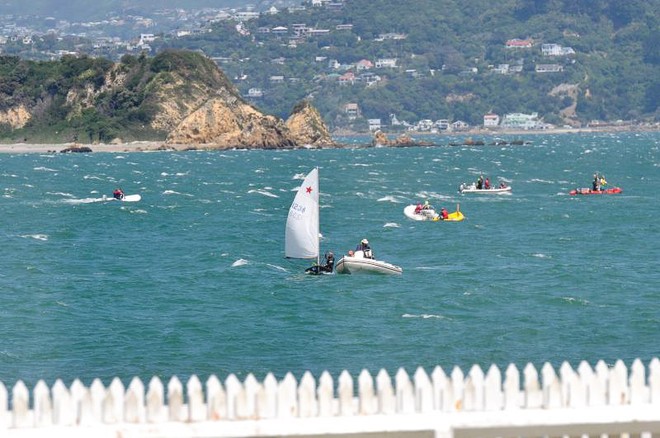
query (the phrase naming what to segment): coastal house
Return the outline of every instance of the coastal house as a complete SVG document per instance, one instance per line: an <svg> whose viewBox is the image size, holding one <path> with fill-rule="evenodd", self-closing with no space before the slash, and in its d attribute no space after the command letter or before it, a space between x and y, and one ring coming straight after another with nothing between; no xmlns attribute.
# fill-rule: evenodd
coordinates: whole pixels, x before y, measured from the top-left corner
<svg viewBox="0 0 660 438"><path fill-rule="evenodd" d="M273 84L277 84L284 83L284 76L280 75L273 75L275 76L270 76L269 81Z"/></svg>
<svg viewBox="0 0 660 438"><path fill-rule="evenodd" d="M368 119L368 128L370 132L374 132L380 130L382 126L381 123L381 119Z"/></svg>
<svg viewBox="0 0 660 438"><path fill-rule="evenodd" d="M535 112L530 114L520 113L508 113L503 117L501 125L503 128L520 129L528 130L529 129L537 129L540 123L538 117L538 113Z"/></svg>
<svg viewBox="0 0 660 438"><path fill-rule="evenodd" d="M261 88L250 88L248 91L248 97L253 98L259 98L263 97L263 92Z"/></svg>
<svg viewBox="0 0 660 438"><path fill-rule="evenodd" d="M434 124L435 128L436 128L440 131L448 131L450 127L450 125L449 120L445 119L438 119Z"/></svg>
<svg viewBox="0 0 660 438"><path fill-rule="evenodd" d="M461 120L457 120L451 124L451 130L454 131L463 131L469 129L470 125L468 123Z"/></svg>
<svg viewBox="0 0 660 438"><path fill-rule="evenodd" d="M500 124L500 119L499 115L492 113L488 113L490 114L485 114L483 118L483 123L484 127L489 128L496 127Z"/></svg>

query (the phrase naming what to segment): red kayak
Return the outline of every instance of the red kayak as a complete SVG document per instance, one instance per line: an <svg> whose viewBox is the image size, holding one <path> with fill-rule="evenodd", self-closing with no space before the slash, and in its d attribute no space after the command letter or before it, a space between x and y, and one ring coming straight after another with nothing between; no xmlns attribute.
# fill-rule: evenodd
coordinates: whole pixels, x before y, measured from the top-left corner
<svg viewBox="0 0 660 438"><path fill-rule="evenodd" d="M602 190L593 190L589 188L580 188L572 190L568 193L571 195L604 195L617 194L622 193L622 189L618 187L615 187Z"/></svg>

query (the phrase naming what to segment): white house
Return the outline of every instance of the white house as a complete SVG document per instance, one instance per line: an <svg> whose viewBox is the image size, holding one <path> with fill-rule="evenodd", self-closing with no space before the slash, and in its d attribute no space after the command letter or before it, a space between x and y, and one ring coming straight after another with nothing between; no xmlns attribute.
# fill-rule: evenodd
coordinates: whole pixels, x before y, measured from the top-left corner
<svg viewBox="0 0 660 438"><path fill-rule="evenodd" d="M500 119L499 115L492 113L490 113L483 116L483 123L484 127L496 127L500 124Z"/></svg>
<svg viewBox="0 0 660 438"><path fill-rule="evenodd" d="M382 59L378 59L375 64L376 69L377 68L396 68L397 66L397 59L395 58L386 58Z"/></svg>
<svg viewBox="0 0 660 438"><path fill-rule="evenodd" d="M506 128L525 129L535 129L539 126L538 113L535 112L530 114L518 113L511 113L507 114L503 117L501 126Z"/></svg>
<svg viewBox="0 0 660 438"><path fill-rule="evenodd" d="M379 119L368 119L368 123L369 131L373 132L377 131L381 129L381 120Z"/></svg>

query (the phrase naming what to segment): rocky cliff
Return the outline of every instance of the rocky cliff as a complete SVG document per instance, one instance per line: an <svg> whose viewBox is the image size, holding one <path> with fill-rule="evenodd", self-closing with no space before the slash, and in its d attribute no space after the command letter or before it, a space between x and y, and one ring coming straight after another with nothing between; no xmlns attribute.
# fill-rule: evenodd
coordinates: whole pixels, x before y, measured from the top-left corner
<svg viewBox="0 0 660 438"><path fill-rule="evenodd" d="M331 135L320 114L308 101L302 101L294 107L292 113L286 122L286 126L289 130L296 144L310 147L331 147L336 145L332 139Z"/></svg>
<svg viewBox="0 0 660 438"><path fill-rule="evenodd" d="M284 148L334 145L329 133L317 110L306 102L297 105L288 121L263 113L242 99L235 87L213 61L196 52L171 50L162 52L153 58L124 57L120 63L88 58L66 57L43 67L11 58L14 65L7 77L0 76L0 134L7 138L13 135L29 142L50 141L103 142L107 143L125 140L164 140L170 144L192 145L204 148ZM33 83L24 80L21 85L12 77L13 71L28 79L51 68L52 76ZM3 83L14 85L13 94L3 94Z"/></svg>

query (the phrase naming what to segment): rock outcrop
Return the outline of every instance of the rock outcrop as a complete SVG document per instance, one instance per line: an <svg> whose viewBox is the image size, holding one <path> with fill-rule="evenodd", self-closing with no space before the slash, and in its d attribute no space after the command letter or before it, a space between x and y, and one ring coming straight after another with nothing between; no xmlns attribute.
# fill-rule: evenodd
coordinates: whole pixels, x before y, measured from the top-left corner
<svg viewBox="0 0 660 438"><path fill-rule="evenodd" d="M309 102L305 100L296 105L286 122L286 126L290 132L295 143L300 146L311 147L331 147L336 145L332 139L331 135L320 114Z"/></svg>
<svg viewBox="0 0 660 438"><path fill-rule="evenodd" d="M10 108L4 111L0 112L0 124L5 124L14 129L18 129L24 127L31 118L32 116L24 105L20 105L14 108Z"/></svg>

